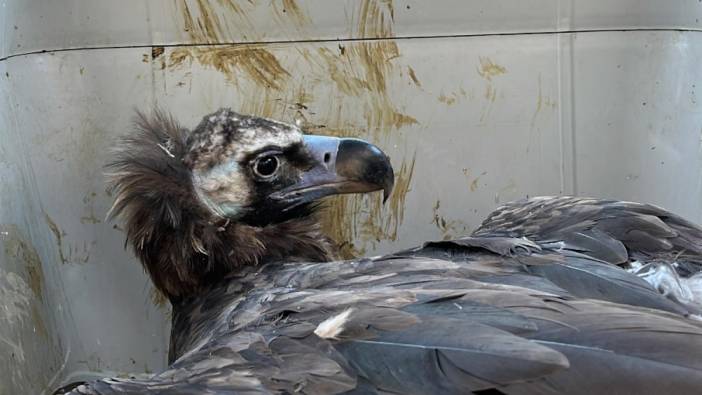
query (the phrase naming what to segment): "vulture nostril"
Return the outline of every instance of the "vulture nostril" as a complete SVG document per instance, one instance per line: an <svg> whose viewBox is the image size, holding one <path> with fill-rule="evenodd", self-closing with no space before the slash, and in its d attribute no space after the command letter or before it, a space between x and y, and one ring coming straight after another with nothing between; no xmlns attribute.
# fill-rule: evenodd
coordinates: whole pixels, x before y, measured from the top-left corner
<svg viewBox="0 0 702 395"><path fill-rule="evenodd" d="M328 164L331 158L331 154L328 152L324 154L324 163Z"/></svg>

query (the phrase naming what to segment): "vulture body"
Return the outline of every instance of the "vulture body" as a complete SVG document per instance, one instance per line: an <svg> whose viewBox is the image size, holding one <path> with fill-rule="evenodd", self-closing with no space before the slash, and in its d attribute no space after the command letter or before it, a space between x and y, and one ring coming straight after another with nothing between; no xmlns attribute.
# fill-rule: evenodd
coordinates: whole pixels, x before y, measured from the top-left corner
<svg viewBox="0 0 702 395"><path fill-rule="evenodd" d="M659 208L633 203L563 197L529 199L498 208L471 237L434 243L382 257L335 262L333 245L321 234L315 218L318 199L336 193L357 193L392 189L392 171L387 157L378 148L359 140L304 136L296 126L241 115L225 109L205 117L193 131L187 131L163 114L140 119L136 132L126 138L110 169L116 196L113 212L126 222L127 238L158 289L170 299L174 311L168 369L146 380L108 378L76 386L73 394L563 394L695 394L702 390L702 325L693 284L702 254L702 228ZM641 274L643 269L671 269L668 279L682 284L679 291Z"/></svg>

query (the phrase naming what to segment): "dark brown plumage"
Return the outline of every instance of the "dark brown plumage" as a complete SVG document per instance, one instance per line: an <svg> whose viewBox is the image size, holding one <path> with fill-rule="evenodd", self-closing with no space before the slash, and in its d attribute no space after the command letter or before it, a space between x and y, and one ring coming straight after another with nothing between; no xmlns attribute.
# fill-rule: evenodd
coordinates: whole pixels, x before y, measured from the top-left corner
<svg viewBox="0 0 702 395"><path fill-rule="evenodd" d="M224 110L209 116L190 134L160 113L154 121L141 118L136 134L128 138L112 169L116 200L114 210L127 223L127 237L158 288L168 295L174 306L170 367L148 380L105 379L75 388L75 394L257 394L261 393L464 394L570 394L615 393L622 394L697 393L702 385L702 324L692 318L700 309L662 295L647 282L616 265L636 259L685 256L686 262L696 262L702 230L662 210L625 203L565 198L538 199L507 206L494 213L473 236L446 242L438 242L384 257L325 263L332 255L327 239L319 233L310 204L329 194L390 188L388 159L374 147L358 141L335 142L339 154L328 158L329 141L297 136L293 126L251 118L254 127L242 126L243 116ZM276 181L251 175L262 141L287 141L277 162L286 164ZM344 173L342 187L333 174Z"/></svg>

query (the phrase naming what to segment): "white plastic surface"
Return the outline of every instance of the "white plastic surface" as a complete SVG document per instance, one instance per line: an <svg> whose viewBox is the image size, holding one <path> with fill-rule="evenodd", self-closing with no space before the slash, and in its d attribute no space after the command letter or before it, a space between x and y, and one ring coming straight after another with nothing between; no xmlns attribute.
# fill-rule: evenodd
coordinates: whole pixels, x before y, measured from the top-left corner
<svg viewBox="0 0 702 395"><path fill-rule="evenodd" d="M702 221L702 112L696 90L702 83L702 33L696 31L701 7L698 1L561 1L457 1L431 2L343 1L205 1L219 22L218 30L186 30L185 3L194 22L203 17L197 1L67 1L1 1L0 29L0 219L0 394L44 392L80 372L156 372L165 365L169 314L150 300L151 285L129 251L123 251L123 233L103 218L112 198L105 192L102 169L114 137L129 130L134 107L147 110L159 104L191 128L205 114L223 106L287 121L301 120L310 132L357 136L371 140L389 153L400 177L391 204L380 206L378 195L335 201L325 218L332 235L354 242L346 251L373 255L471 231L499 203L525 196L565 193L643 201L658 204L698 222ZM196 43L270 42L232 46L189 46ZM384 41L347 39L389 37ZM221 4L241 4L237 10Z"/></svg>

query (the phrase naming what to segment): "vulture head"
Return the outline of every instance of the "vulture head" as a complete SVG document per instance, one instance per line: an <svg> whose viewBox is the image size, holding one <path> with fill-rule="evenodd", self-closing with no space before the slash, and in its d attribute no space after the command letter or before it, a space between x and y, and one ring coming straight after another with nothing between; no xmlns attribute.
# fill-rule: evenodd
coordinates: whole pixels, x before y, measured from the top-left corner
<svg viewBox="0 0 702 395"><path fill-rule="evenodd" d="M115 201L109 215L122 217L127 238L158 289L173 302L198 293L199 289L236 272L240 268L274 260L326 261L335 258L332 245L321 231L314 215L320 199L334 194L360 193L382 190L386 199L392 188L394 177L389 159L379 148L362 140L306 135L297 126L258 117L241 115L226 108L206 116L192 132L182 128L171 117L157 111L152 118L139 114L134 132L121 140L114 159L107 168Z"/></svg>

